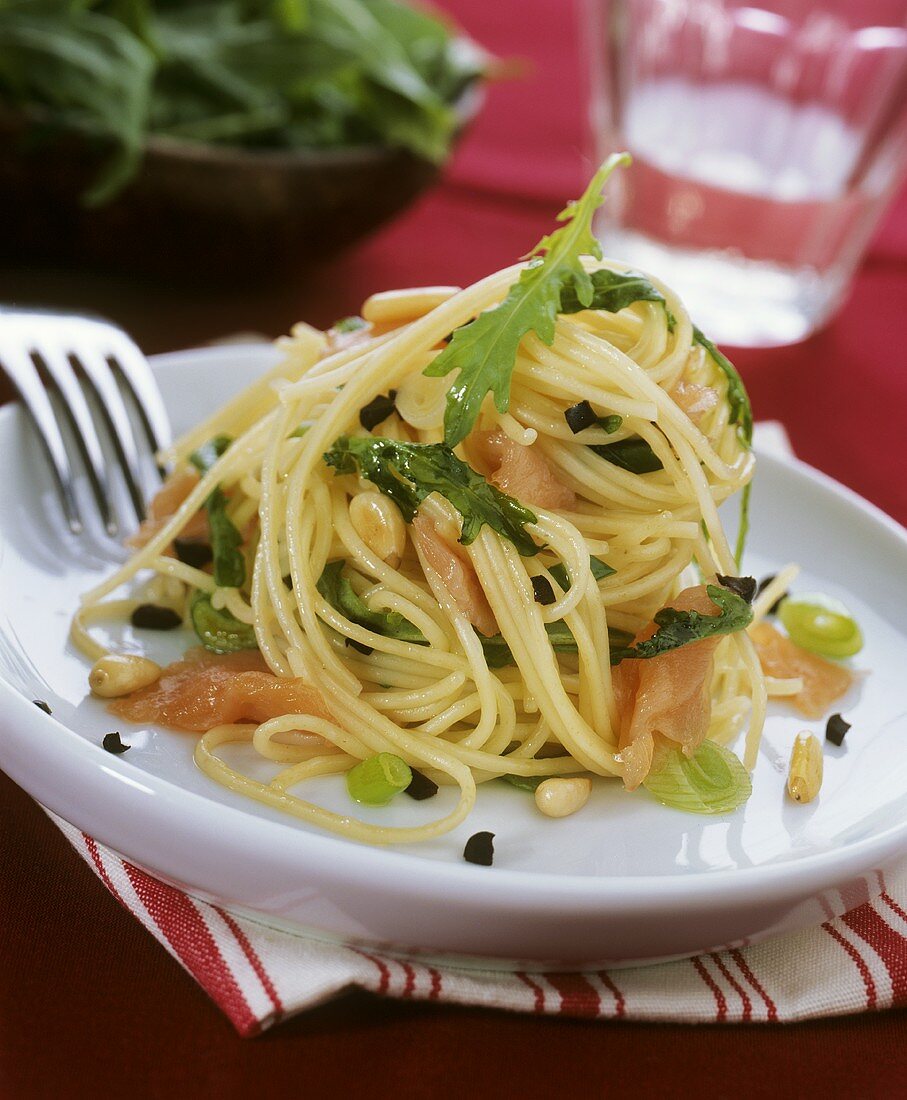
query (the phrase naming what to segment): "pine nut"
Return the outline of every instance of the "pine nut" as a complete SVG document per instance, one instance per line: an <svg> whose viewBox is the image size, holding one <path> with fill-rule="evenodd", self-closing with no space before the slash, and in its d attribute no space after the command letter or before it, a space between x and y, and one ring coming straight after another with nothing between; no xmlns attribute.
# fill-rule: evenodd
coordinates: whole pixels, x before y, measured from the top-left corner
<svg viewBox="0 0 907 1100"><path fill-rule="evenodd" d="M544 815L555 818L566 817L581 809L589 799L592 787L591 780L585 777L557 778L547 779L536 788L535 799L537 807Z"/></svg>
<svg viewBox="0 0 907 1100"><path fill-rule="evenodd" d="M398 568L404 552L406 537L405 524L397 507L390 499L375 491L369 491L358 494L351 499L349 507L350 522L358 535L372 551L392 568Z"/></svg>
<svg viewBox="0 0 907 1100"><path fill-rule="evenodd" d="M787 787L790 797L796 802L807 803L813 800L818 794L821 786L823 774L823 760L821 744L816 737L805 730L797 736L792 750Z"/></svg>
<svg viewBox="0 0 907 1100"><path fill-rule="evenodd" d="M435 286L403 289L381 292L372 295L363 304L361 314L363 318L373 324L396 325L414 320L426 314L449 299L460 291L460 287L444 286Z"/></svg>
<svg viewBox="0 0 907 1100"><path fill-rule="evenodd" d="M123 696L156 682L160 677L162 670L160 666L149 659L133 655L107 654L95 662L89 674L89 683L92 693L103 698L115 698Z"/></svg>

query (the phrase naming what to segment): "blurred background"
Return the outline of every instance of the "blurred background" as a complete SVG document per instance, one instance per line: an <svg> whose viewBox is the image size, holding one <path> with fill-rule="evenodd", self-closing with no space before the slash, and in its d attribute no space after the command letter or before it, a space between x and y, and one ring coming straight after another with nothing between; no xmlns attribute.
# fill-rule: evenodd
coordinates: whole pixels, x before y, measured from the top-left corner
<svg viewBox="0 0 907 1100"><path fill-rule="evenodd" d="M148 353L190 346L244 331L274 337L302 318L325 326L378 289L419 284L466 284L526 253L606 152L627 146L636 160L610 191L598 225L606 253L646 268L676 287L707 334L735 348L759 414L783 419L799 452L896 513L907 515L907 490L891 478L884 449L899 446L904 424L878 416L879 407L907 410L907 391L890 359L907 297L907 200L901 190L907 144L907 0L752 0L436 0L431 16L386 0L158 0L0 0L0 302L97 311L124 326ZM874 427L872 441L832 427L855 417Z"/></svg>

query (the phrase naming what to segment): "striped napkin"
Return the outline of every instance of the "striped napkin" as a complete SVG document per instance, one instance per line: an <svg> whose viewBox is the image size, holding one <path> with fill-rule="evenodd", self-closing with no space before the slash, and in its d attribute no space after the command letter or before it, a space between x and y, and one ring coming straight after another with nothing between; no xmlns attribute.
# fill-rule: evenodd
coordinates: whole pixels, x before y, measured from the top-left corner
<svg viewBox="0 0 907 1100"><path fill-rule="evenodd" d="M779 937L757 945L651 966L607 971L535 974L437 967L348 945L330 944L269 927L264 916L257 921L190 896L157 879L54 815L50 816L108 889L201 985L244 1037L254 1036L273 1024L321 1003L353 986L392 997L482 1006L543 1015L688 1023L782 1022L907 1006L907 869L888 881L879 870L858 897L841 895L845 915L834 919L832 906L826 908L828 920L819 927ZM775 421L756 425L756 446L783 457L792 453L784 428Z"/></svg>
<svg viewBox="0 0 907 1100"><path fill-rule="evenodd" d="M532 974L438 967L348 945L330 944L282 931L192 897L155 878L52 814L63 833L111 892L200 984L244 1037L251 1037L280 1021L319 1004L353 986L391 997L491 1007L534 1014L623 1020L697 1023L782 1022L907 1006L907 871L889 880L877 871L861 898L841 899L855 905L842 917L753 946L651 966L608 971Z"/></svg>

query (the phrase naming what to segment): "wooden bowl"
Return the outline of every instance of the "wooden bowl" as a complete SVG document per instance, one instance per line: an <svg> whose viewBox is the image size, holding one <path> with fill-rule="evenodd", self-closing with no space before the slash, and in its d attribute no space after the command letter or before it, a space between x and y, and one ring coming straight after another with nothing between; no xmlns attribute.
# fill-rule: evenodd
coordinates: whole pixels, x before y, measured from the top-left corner
<svg viewBox="0 0 907 1100"><path fill-rule="evenodd" d="M111 203L91 210L80 200L108 153L74 132L59 134L51 141L36 141L34 120L19 113L0 113L0 209L7 211L0 239L0 260L12 265L48 265L161 277L177 282L198 280L233 285L278 280L325 259L395 216L439 177L440 167L404 150L370 146L304 151L240 149L154 137L149 140L139 174ZM472 87L457 104L461 131L479 108L479 91Z"/></svg>

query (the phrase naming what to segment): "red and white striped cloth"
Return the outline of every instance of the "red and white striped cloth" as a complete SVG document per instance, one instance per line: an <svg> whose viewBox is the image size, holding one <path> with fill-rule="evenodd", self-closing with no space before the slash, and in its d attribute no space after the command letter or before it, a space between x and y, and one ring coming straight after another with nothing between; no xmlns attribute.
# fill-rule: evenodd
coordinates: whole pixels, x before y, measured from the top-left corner
<svg viewBox="0 0 907 1100"><path fill-rule="evenodd" d="M612 971L532 974L440 968L353 947L328 944L276 929L198 900L158 880L58 818L52 818L106 886L198 982L227 1015L242 1036L253 1036L279 1021L321 1003L352 986L395 997L493 1007L529 1013L626 1020L686 1022L780 1022L907 1006L907 873L887 882L878 874L878 895L864 898L843 916L816 927L753 946L652 966Z"/></svg>
<svg viewBox="0 0 907 1100"><path fill-rule="evenodd" d="M604 972L527 974L439 968L352 947L327 944L273 928L193 898L158 880L51 814L68 839L114 895L191 974L231 1020L240 1034L247 1037L355 986L387 996L493 1007L527 1013L664 1022L782 1022L907 1006L907 872L887 884L879 875L876 897L841 898L850 911L813 929L780 937L755 946L646 967ZM782 425L761 421L756 427L758 449L784 456L792 452Z"/></svg>

